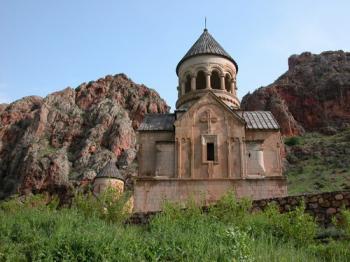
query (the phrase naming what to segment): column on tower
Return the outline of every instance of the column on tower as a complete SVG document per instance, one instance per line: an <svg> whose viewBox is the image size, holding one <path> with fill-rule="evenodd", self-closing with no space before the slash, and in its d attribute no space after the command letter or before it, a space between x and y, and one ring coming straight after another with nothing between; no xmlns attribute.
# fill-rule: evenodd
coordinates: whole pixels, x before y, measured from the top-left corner
<svg viewBox="0 0 350 262"><path fill-rule="evenodd" d="M185 93L185 83L183 80L181 83L181 95L184 95Z"/></svg>
<svg viewBox="0 0 350 262"><path fill-rule="evenodd" d="M236 93L235 86L235 82L232 78L231 84L231 88L230 89L232 94L235 95Z"/></svg>
<svg viewBox="0 0 350 262"><path fill-rule="evenodd" d="M196 89L196 76L193 74L191 77L191 91L195 91Z"/></svg>
<svg viewBox="0 0 350 262"><path fill-rule="evenodd" d="M225 90L225 76L226 75L222 74L220 76L220 88L221 90Z"/></svg>
<svg viewBox="0 0 350 262"><path fill-rule="evenodd" d="M206 89L211 89L210 78L211 74L208 70L206 73Z"/></svg>

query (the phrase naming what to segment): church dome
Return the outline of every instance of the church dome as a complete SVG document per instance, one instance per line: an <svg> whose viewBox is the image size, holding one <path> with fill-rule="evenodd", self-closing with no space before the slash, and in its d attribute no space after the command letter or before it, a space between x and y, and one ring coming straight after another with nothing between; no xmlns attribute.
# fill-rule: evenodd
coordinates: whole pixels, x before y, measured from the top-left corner
<svg viewBox="0 0 350 262"><path fill-rule="evenodd" d="M213 37L208 31L209 30L205 29L201 35L198 39L188 51L182 59L181 59L176 68L176 72L178 75L179 68L182 63L186 60L190 58L195 56L206 55L211 55L220 56L226 58L232 62L235 66L236 68L236 72L238 72L238 66L234 59L226 52L223 48Z"/></svg>

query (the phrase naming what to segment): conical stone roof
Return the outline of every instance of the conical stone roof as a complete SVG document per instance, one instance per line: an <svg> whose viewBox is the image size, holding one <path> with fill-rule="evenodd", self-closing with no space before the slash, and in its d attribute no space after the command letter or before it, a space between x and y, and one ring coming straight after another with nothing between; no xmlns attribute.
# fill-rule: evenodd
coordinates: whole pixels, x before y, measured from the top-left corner
<svg viewBox="0 0 350 262"><path fill-rule="evenodd" d="M202 55L215 55L220 56L226 58L232 62L235 66L237 71L238 71L238 66L236 62L234 60L221 46L213 37L208 31L207 29L204 29L204 31L198 39L189 50L182 59L181 59L176 68L176 72L178 75L178 70L181 64L186 60L192 57Z"/></svg>
<svg viewBox="0 0 350 262"><path fill-rule="evenodd" d="M115 162L111 161L109 162L108 162L96 176L95 178L111 178L118 179L124 181L124 179L122 175L120 173L117 167L116 166Z"/></svg>

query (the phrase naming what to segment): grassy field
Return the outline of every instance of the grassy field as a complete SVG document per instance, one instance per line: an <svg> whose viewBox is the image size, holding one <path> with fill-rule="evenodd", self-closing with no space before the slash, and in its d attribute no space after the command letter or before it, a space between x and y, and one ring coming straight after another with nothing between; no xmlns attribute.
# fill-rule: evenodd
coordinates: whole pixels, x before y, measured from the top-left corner
<svg viewBox="0 0 350 262"><path fill-rule="evenodd" d="M324 230L317 227L312 218L303 212L303 206L288 214L280 214L272 205L264 212L250 214L251 203L247 200L236 201L233 194L228 194L214 207L204 212L189 201L186 211L175 205L166 204L164 212L152 218L148 225L129 225L124 223L127 215L123 206L125 200L116 200L107 195L98 201L90 196L77 196L71 208L62 208L58 210L55 201L48 204L43 196L37 196L22 200L17 198L0 204L0 261L270 261L350 261L349 239L350 233L350 211L344 211L343 223L334 229L342 240L327 239L326 243L314 239Z"/></svg>
<svg viewBox="0 0 350 262"><path fill-rule="evenodd" d="M287 158L289 165L285 174L288 180L288 188L289 194L293 194L342 190L350 190L350 128L346 129L333 135L324 135L317 133L306 133L304 136L288 138L285 141L288 153Z"/></svg>

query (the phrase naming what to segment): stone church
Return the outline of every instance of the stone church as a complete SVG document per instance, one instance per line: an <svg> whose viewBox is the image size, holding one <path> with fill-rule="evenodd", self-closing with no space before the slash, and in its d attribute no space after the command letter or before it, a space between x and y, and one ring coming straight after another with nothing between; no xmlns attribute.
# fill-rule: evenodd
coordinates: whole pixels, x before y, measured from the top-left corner
<svg viewBox="0 0 350 262"><path fill-rule="evenodd" d="M236 76L238 72L238 66L234 59L228 54L206 29L199 38L180 61L176 68L178 79L178 98L175 112L168 114L152 114L146 115L138 131L138 138L139 148L138 155L139 173L134 185L134 211L139 212L160 210L165 201L171 201L185 203L188 198L193 198L200 203L206 205L214 202L229 190L233 190L238 197L248 197L255 199L286 196L287 192L286 180L282 175L282 167L281 158L283 147L279 126L271 112L267 111L244 111L240 109L240 102L237 96Z"/></svg>

